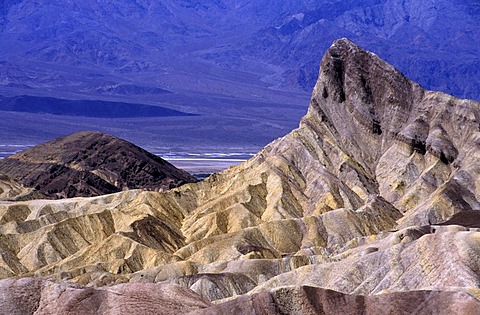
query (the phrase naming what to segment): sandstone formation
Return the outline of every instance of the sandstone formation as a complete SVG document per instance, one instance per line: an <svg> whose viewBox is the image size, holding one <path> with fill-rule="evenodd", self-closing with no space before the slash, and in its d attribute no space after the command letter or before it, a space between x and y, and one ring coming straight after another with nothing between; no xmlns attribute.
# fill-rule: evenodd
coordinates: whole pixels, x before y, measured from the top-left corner
<svg viewBox="0 0 480 315"><path fill-rule="evenodd" d="M33 188L52 198L62 198L80 196L93 196L121 191L127 189L144 188L154 190L173 188L188 182L196 182L195 178L189 174L176 168L164 160L124 140L103 133L90 131L83 131L47 142L0 160L0 172L8 175L25 186Z"/></svg>
<svg viewBox="0 0 480 315"><path fill-rule="evenodd" d="M158 314L182 314L195 310L204 308L211 305L193 292L179 286L155 284L125 284L104 288L95 289L91 288L86 289L74 284L64 283L56 283L36 278L24 278L22 279L8 279L0 281L0 296L1 314L19 315L30 314L43 315L60 314L64 315L125 314L137 315Z"/></svg>
<svg viewBox="0 0 480 315"><path fill-rule="evenodd" d="M13 180L8 176L0 173L0 200L14 201L38 199L46 198L46 196L32 188L27 188L23 186L19 183Z"/></svg>
<svg viewBox="0 0 480 315"><path fill-rule="evenodd" d="M207 314L331 314L335 313L356 314L462 314L479 312L480 255L479 208L480 103L460 100L442 93L426 91L372 53L363 50L346 39L340 39L329 48L322 61L320 74L308 112L296 130L270 144L249 161L196 183L190 183L166 192L132 190L98 197L8 202L0 203L0 278L35 276L53 286L67 281L88 287L75 289L96 297L99 310L111 289L128 282L148 291L146 300L153 298L152 285L160 283L158 288L183 288L195 307L177 311ZM7 297L9 304L22 297ZM7 290L0 287L0 296Z"/></svg>
<svg viewBox="0 0 480 315"><path fill-rule="evenodd" d="M269 292L265 291L250 296L244 295L230 301L215 305L202 298L190 290L177 285L165 284L123 284L99 288L85 288L75 284L64 282L57 283L37 278L0 279L0 296L1 314L18 315L30 314L43 315L60 314L64 315L89 314L103 315L126 314L136 315L161 314L191 314L243 314L247 315L266 314L309 314L313 315L334 314L370 314L374 315L393 314L476 314L480 312L480 303L471 295L465 292L433 291L421 291L399 292L369 296L350 295L314 287L286 287L273 290Z"/></svg>
<svg viewBox="0 0 480 315"><path fill-rule="evenodd" d="M241 296L231 301L192 311L188 314L221 314L268 315L281 314L298 315L303 314L314 315L337 314L401 315L422 314L478 314L480 310L480 303L472 296L463 292L429 291L420 291L398 292L386 294L369 296L355 295L349 295L316 287L294 287L290 286L255 294L251 296Z"/></svg>

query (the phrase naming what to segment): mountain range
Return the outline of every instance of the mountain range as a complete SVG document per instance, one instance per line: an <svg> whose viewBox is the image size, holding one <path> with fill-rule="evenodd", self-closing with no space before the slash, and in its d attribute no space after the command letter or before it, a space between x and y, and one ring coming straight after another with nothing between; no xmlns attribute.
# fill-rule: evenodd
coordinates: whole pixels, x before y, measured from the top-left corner
<svg viewBox="0 0 480 315"><path fill-rule="evenodd" d="M75 101L106 101L153 105L198 115L198 117L177 117L174 124L169 119L157 119L145 125L130 127L131 122L117 120L113 122L81 119L66 123L62 118L28 113L23 116L3 109L0 114L8 121L22 120L22 124L6 124L1 142L16 139L23 143L36 144L64 134L93 129L113 134L142 145L158 142L157 147L172 147L181 142L186 148L197 147L246 148L250 151L256 151L274 139L288 133L305 113L310 95L318 74L318 60L334 39L346 36L380 56L427 89L443 91L459 97L480 100L477 84L480 79L479 22L480 6L477 1L456 0L402 1L381 0L263 1L210 0L201 2L192 0L177 1L165 0L112 1L86 0L80 3L60 1L6 0L0 6L0 93L9 98L24 95ZM196 137L182 128L193 124L197 126ZM48 130L36 125L32 120L51 126Z"/></svg>
<svg viewBox="0 0 480 315"><path fill-rule="evenodd" d="M129 79L142 85L149 82L161 87L161 81L178 88L178 84L187 84L188 89L200 88L185 82L170 82L163 78L167 72L174 76L184 74L198 80L210 74L203 72L208 67L247 73L257 76L271 86L280 85L284 88L295 86L311 90L317 77L319 54L335 39L344 35L375 51L425 87L468 98L480 99L477 89L472 81L479 76L478 41L478 18L480 14L480 4L474 1L454 0L432 0L419 4L415 1L364 0L360 1L285 1L241 2L228 0L192 1L103 1L91 0L75 3L60 1L39 2L28 0L4 1L0 12L3 67L3 86L29 84L33 87L57 87L78 86L74 89L77 93L88 82L94 85L111 80L120 85ZM75 68L92 72L83 78L69 71ZM26 79L28 69L44 79ZM233 76L222 78L222 73L215 73L221 79L232 80Z"/></svg>
<svg viewBox="0 0 480 315"><path fill-rule="evenodd" d="M248 161L195 183L189 183L165 192L129 190L101 196L46 200L9 201L0 203L0 298L5 313L36 314L110 314L114 313L217 314L363 314L474 314L480 311L478 284L480 280L478 216L480 193L478 186L480 143L480 103L426 90L376 55L361 48L348 39L342 38L334 42L325 52L307 114L301 119L299 127L269 144Z"/></svg>

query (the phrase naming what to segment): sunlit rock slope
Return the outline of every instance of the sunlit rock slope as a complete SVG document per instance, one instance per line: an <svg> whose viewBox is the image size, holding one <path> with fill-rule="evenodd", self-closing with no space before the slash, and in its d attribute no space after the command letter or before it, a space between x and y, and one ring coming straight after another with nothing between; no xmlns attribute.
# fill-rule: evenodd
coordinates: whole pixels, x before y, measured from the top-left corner
<svg viewBox="0 0 480 315"><path fill-rule="evenodd" d="M134 190L99 197L0 203L0 274L2 278L36 276L44 280L26 279L43 287L70 286L66 281L99 289L85 288L82 294L95 297L97 310L104 315L110 292L131 287L119 283L133 283L146 292L142 303L153 303L152 283L160 283L165 290L183 290L169 310L176 310L184 295L188 296L191 308L178 309L177 313L232 314L330 314L338 313L397 314L452 314L479 313L480 258L479 181L479 103L425 90L372 53L363 50L347 39L339 39L325 53L308 112L296 130L270 144L249 161L208 178L202 182L188 184L164 193ZM61 296L79 310L81 302L73 293ZM4 280L0 284L1 293L11 290L12 280ZM9 304L25 299L19 294L5 297ZM52 292L43 288L40 300L51 298ZM29 309L38 309L40 304L31 299Z"/></svg>
<svg viewBox="0 0 480 315"><path fill-rule="evenodd" d="M29 200L46 198L46 196L36 190L32 188L27 188L23 186L19 183L13 180L8 176L0 173L0 200L11 201Z"/></svg>

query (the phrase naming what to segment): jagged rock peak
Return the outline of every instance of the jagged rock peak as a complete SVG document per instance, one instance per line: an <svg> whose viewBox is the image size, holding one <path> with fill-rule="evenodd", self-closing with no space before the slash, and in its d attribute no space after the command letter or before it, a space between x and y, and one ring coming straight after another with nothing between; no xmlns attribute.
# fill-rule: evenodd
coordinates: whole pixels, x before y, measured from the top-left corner
<svg viewBox="0 0 480 315"><path fill-rule="evenodd" d="M184 171L178 169L164 160L125 140L103 133L95 131L82 131L67 136L52 140L6 158L0 161L0 171L10 176L27 187L33 187L48 196L56 198L83 196L92 196L120 191L126 189L140 188L153 189L166 189L178 186L183 183L197 181L194 177Z"/></svg>
<svg viewBox="0 0 480 315"><path fill-rule="evenodd" d="M334 172L355 169L361 178L369 178L372 185L367 186L367 194L380 194L401 209L417 209L404 218L404 224L436 222L446 219L457 211L479 209L478 199L467 197L474 190L466 177L479 167L478 159L480 134L478 124L480 113L480 102L459 99L443 93L425 90L375 54L366 51L347 39L339 39L327 50L321 62L319 77L313 93L308 113L302 120L300 130L312 134L326 151L326 156L332 161L332 156L340 154L349 166L342 163L334 165ZM455 208L441 202L443 197L454 201ZM424 202L413 194L415 190L422 191Z"/></svg>
<svg viewBox="0 0 480 315"><path fill-rule="evenodd" d="M342 103L348 100L351 102L356 101L360 101L365 104L370 104L380 106L380 102L385 96L389 97L391 104L395 95L399 98L405 94L396 95L399 93L404 93L411 88L412 82L405 77L402 73L376 55L361 48L345 37L334 42L326 52L322 60L319 79L315 88L316 92L321 94L326 99L331 98L338 103Z"/></svg>
<svg viewBox="0 0 480 315"><path fill-rule="evenodd" d="M345 150L350 152L353 158L361 163L365 169L373 173L380 158L391 145L393 140L401 140L421 152L429 151L447 164L451 163L458 157L458 146L465 142L454 143L466 136L458 134L458 123L465 124L465 128L476 130L475 112L479 107L477 102L457 99L444 93L427 91L407 78L399 71L376 55L359 47L349 40L344 38L335 41L325 54L321 62L319 78L313 92L311 103L307 116L303 119L302 124L318 129L318 125L322 123Z"/></svg>
<svg viewBox="0 0 480 315"><path fill-rule="evenodd" d="M374 145L377 149L383 140L395 137L408 119L415 100L422 97L423 91L418 85L409 80L395 68L372 53L364 50L346 38L335 41L325 54L321 63L319 78L314 89L310 114L318 117L331 126L331 131L336 132L344 144L355 143L362 146ZM368 162L373 164L382 151L378 150L376 155L368 157Z"/></svg>

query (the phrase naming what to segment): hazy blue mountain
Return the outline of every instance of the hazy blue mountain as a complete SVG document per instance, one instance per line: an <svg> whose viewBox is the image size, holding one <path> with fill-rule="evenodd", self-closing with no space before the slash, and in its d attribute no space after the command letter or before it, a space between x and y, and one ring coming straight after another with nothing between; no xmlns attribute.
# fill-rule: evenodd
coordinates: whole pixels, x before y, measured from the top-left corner
<svg viewBox="0 0 480 315"><path fill-rule="evenodd" d="M0 94L10 97L25 95L71 99L91 99L163 106L204 117L193 124L209 124L196 133L206 147L219 142L247 146L256 138L260 147L291 130L306 110L311 89L316 81L321 55L334 39L348 37L361 46L378 54L425 88L444 91L457 96L480 100L480 0L402 0L328 0L320 1L302 0L266 1L214 0L86 0L78 1L56 0L41 1L27 0L5 0L0 3ZM137 125L135 132L142 130L145 134L166 133L175 140L185 136L159 121L147 130ZM104 131L118 135L128 124L120 123ZM39 142L55 136L73 132L70 128L31 141ZM9 125L4 132L7 139L21 131ZM192 123L178 119L179 126ZM88 122L78 121L79 130ZM11 117L5 112L1 112L2 117ZM130 141L142 143L127 136Z"/></svg>
<svg viewBox="0 0 480 315"><path fill-rule="evenodd" d="M227 0L183 1L164 0L114 1L86 0L80 2L52 0L40 2L29 0L7 0L0 5L2 27L0 55L1 59L29 69L40 67L39 74L55 68L55 75L63 75L67 81L63 85L78 85L87 78L64 75L73 67L82 67L107 76L113 75L121 77L147 73L159 79L166 72L187 70L181 67L191 62L259 74L269 83L287 86L293 84L309 91L316 79L320 55L337 37L348 37L369 49L373 50L429 89L439 89L459 96L480 99L480 93L476 87L480 76L480 34L480 2L471 0L392 1L388 0L266 1L231 1ZM2 74L3 84L21 84L22 76L16 77ZM202 70L192 68L189 77L200 77Z"/></svg>
<svg viewBox="0 0 480 315"><path fill-rule="evenodd" d="M447 1L441 0L420 1L410 0L398 1L382 0L320 1L313 9L295 12L291 15L280 17L271 25L260 30L241 47L242 54L262 59L281 66L284 70L282 76L287 84L295 83L307 89L312 87L316 79L320 51L324 51L336 38L347 37L380 55L415 80L429 89L440 90L465 98L480 99L480 90L478 86L480 79L480 1L464 0ZM238 55L238 48L234 48L233 52Z"/></svg>

